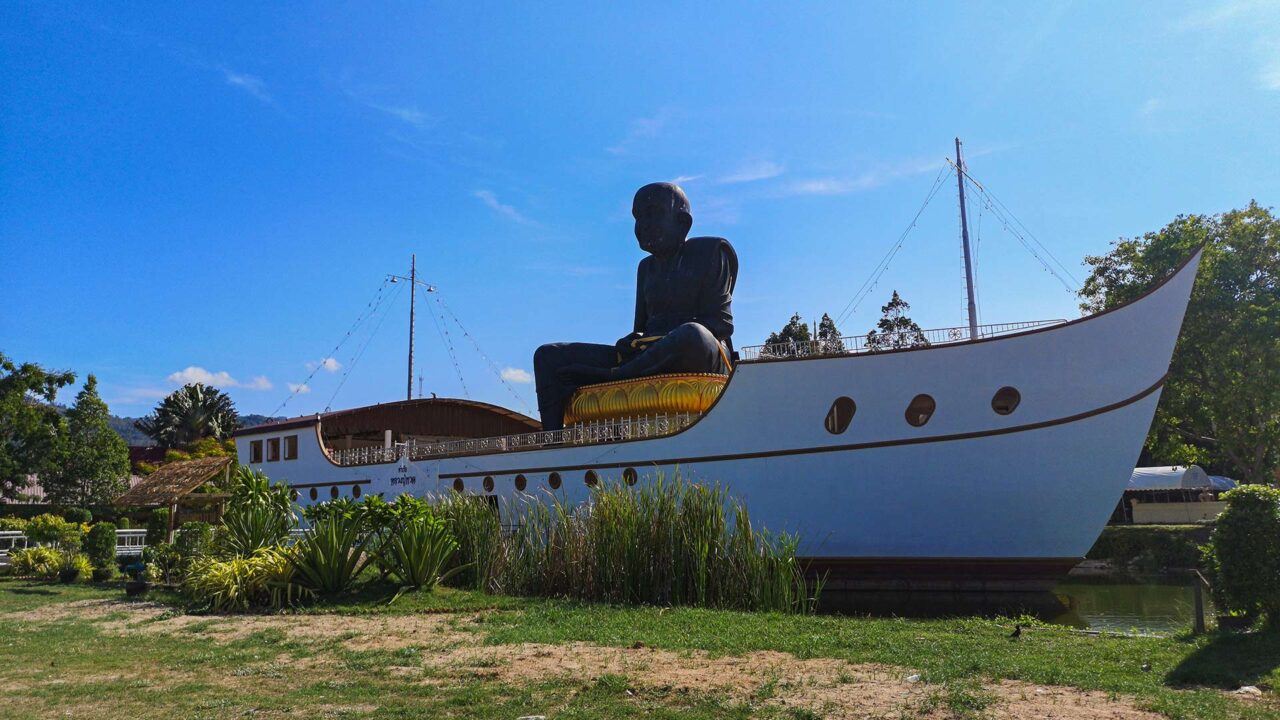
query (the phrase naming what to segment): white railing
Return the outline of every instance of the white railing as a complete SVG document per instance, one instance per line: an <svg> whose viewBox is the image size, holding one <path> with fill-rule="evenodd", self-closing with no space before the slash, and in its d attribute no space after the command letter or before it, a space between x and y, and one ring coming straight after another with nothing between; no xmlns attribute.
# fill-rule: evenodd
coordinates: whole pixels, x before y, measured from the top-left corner
<svg viewBox="0 0 1280 720"><path fill-rule="evenodd" d="M805 357L849 355L913 347L943 345L966 342L972 339L983 339L1020 331L1065 323L1062 319L979 325L976 338L971 338L968 326L924 330L908 332L882 333L818 340L770 344L744 347L739 350L740 362L763 360L790 359Z"/></svg>
<svg viewBox="0 0 1280 720"><path fill-rule="evenodd" d="M147 531L143 529L116 530L117 539L116 548L116 556L140 556L146 544L145 540ZM30 542L22 531L0 531L0 565L8 564L9 555L14 551L23 549L39 544Z"/></svg>
<svg viewBox="0 0 1280 720"><path fill-rule="evenodd" d="M694 413L676 413L632 417L616 420L586 423L558 430L430 443L415 443L399 444L390 448L358 448L330 451L331 457L337 464L345 466L396 462L403 456L415 461L448 456L513 451L541 448L550 445L580 445L659 437L673 434L691 425L699 415Z"/></svg>

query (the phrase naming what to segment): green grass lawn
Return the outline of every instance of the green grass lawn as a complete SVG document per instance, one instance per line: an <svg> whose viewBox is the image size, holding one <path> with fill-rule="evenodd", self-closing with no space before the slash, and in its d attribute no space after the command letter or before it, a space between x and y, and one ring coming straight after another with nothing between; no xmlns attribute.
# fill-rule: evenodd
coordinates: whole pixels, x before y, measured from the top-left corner
<svg viewBox="0 0 1280 720"><path fill-rule="evenodd" d="M1173 718L1280 718L1271 688L1280 687L1280 634L1159 638L1096 637L1054 627L1035 626L1017 641L1008 639L1010 624L980 619L926 620L796 616L687 609L632 608L491 596L449 589L404 596L388 605L395 589L368 585L349 598L314 606L285 618L190 616L162 634L147 631L146 623L162 624L183 613L179 607L138 620L127 605L111 605L109 614L78 613L66 603L123 598L120 588L0 581L0 715L13 718L108 717L446 717L513 718L533 714L556 718L617 718L824 717L823 710L778 704L776 697L788 689L765 682L748 695L650 685L641 671L555 674L514 681L493 672L504 650L522 643L650 648L723 657L762 651L890 666L921 674L920 693L886 718L984 717L996 709L985 687L1001 679L1102 691ZM394 647L351 647L357 631L304 638L279 629L286 624L396 622L402 625L435 618L441 640L412 640ZM448 667L428 662L460 637L477 647ZM1224 692L1248 684L1268 690L1262 701L1245 702Z"/></svg>

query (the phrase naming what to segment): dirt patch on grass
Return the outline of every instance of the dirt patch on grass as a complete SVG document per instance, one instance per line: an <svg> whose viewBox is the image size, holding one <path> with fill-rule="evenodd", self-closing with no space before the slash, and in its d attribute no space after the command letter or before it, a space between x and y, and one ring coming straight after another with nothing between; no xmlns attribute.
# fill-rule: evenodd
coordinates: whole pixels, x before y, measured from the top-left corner
<svg viewBox="0 0 1280 720"><path fill-rule="evenodd" d="M43 606L36 609L0 616L5 619L37 623L47 623L73 619L93 621L106 633L195 634L220 642L231 642L265 631L280 631L286 641L311 642L334 641L351 650L393 650L411 646L439 648L478 641L475 635L455 629L456 616L447 614L399 615L395 616L305 615L187 615L159 603L108 599L95 599ZM462 618L474 618L476 613L461 613Z"/></svg>
<svg viewBox="0 0 1280 720"><path fill-rule="evenodd" d="M913 671L870 664L855 664L833 659L800 659L781 652L758 652L736 657L711 657L701 652L678 653L646 648L610 648L578 643L558 645L531 644L456 648L444 654L424 654L424 663L434 674L449 673L521 684L568 676L587 685L625 678L625 691L637 696L676 693L722 693L736 700L776 706L806 708L825 718L916 718L953 717L959 707L972 710L975 716L998 718L1051 718L1057 720L1149 720L1162 716L1135 708L1132 698L1111 699L1106 693L1009 681L938 686L908 680Z"/></svg>

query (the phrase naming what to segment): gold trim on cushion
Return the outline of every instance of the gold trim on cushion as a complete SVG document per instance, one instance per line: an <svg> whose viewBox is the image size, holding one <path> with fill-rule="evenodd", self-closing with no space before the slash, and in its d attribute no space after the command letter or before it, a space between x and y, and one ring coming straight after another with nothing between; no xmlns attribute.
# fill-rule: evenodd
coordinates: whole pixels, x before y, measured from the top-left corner
<svg viewBox="0 0 1280 720"><path fill-rule="evenodd" d="M564 418L565 425L617 419L634 416L675 413L704 413L717 399L728 379L727 375L707 374L663 374L629 380L588 385L578 389L570 399Z"/></svg>

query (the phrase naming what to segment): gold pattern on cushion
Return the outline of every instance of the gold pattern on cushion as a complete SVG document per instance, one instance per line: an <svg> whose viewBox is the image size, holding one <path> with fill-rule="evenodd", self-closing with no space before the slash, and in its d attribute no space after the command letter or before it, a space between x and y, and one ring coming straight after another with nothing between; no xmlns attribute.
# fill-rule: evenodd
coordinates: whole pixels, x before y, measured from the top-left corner
<svg viewBox="0 0 1280 720"><path fill-rule="evenodd" d="M729 376L712 374L664 374L628 380L583 386L576 391L569 401L564 420L566 425L617 419L634 416L675 413L704 413L720 395Z"/></svg>

